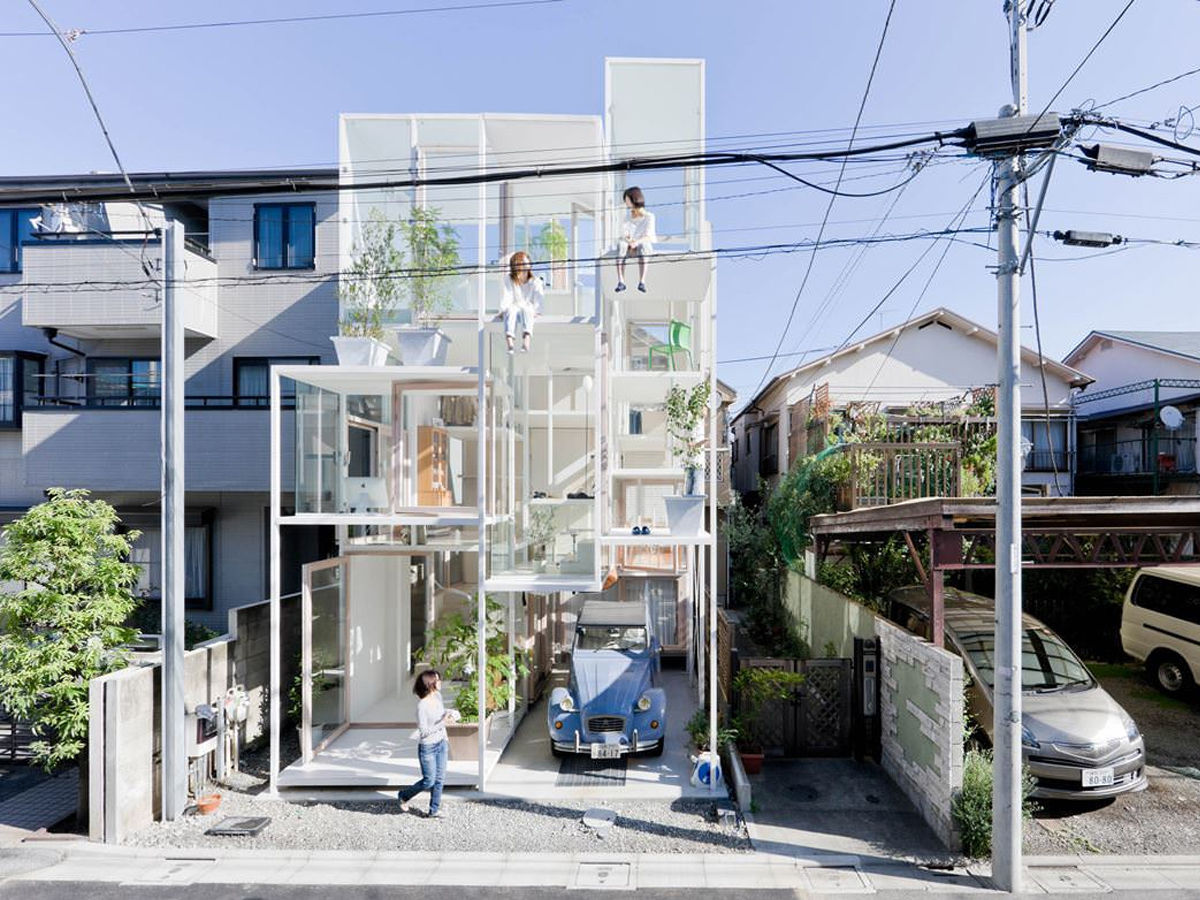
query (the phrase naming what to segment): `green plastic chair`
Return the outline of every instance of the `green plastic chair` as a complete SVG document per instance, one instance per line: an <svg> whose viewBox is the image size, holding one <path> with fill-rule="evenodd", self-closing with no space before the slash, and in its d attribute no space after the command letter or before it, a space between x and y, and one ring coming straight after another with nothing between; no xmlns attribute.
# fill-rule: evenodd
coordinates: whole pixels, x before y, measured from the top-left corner
<svg viewBox="0 0 1200 900"><path fill-rule="evenodd" d="M653 345L648 350L648 369L653 369L653 363L655 352L667 358L669 370L675 370L675 355L681 352L687 354L689 368L692 368L691 339L691 327L683 322L673 319L669 322L668 331L668 343Z"/></svg>

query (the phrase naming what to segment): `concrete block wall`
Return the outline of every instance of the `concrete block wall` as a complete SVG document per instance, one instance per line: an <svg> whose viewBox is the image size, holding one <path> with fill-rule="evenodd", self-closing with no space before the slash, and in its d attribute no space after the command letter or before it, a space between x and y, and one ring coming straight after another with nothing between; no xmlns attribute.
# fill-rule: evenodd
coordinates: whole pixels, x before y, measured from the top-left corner
<svg viewBox="0 0 1200 900"><path fill-rule="evenodd" d="M130 667L92 681L89 690L89 836L92 841L120 843L161 816L161 663ZM266 735L269 719L270 603L259 603L229 611L230 632L185 653L184 671L185 706L188 710L223 697L229 687L240 683L250 696L249 716L241 736L244 744ZM300 636L300 606L298 598L283 601L281 631L281 681L284 697L297 672Z"/></svg>
<svg viewBox="0 0 1200 900"><path fill-rule="evenodd" d="M904 791L939 838L950 848L957 848L960 839L950 813L952 800L962 786L964 717L963 706L963 671L961 658L879 618L875 624L881 651L881 705L882 765L894 782Z"/></svg>
<svg viewBox="0 0 1200 900"><path fill-rule="evenodd" d="M783 603L798 625L814 656L824 658L826 646L832 643L835 657L852 658L854 650L854 639L875 637L877 616L868 608L804 575L793 571L788 573L783 593Z"/></svg>

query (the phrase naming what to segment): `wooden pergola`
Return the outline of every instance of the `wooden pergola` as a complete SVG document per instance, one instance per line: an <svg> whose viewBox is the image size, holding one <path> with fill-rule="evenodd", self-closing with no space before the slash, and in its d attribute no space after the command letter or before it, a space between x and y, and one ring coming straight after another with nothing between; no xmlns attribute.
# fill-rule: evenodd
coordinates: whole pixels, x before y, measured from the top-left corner
<svg viewBox="0 0 1200 900"><path fill-rule="evenodd" d="M1159 565L1200 565L1200 496L1163 496L1155 497L1028 497L1022 503L1021 565L1039 568L1120 568ZM825 559L838 545L878 542L899 534L905 542L930 597L933 642L943 646L944 613L943 602L944 574L949 571L994 569L995 563L995 523L997 506L993 498L928 498L816 516L809 522L819 560Z"/></svg>

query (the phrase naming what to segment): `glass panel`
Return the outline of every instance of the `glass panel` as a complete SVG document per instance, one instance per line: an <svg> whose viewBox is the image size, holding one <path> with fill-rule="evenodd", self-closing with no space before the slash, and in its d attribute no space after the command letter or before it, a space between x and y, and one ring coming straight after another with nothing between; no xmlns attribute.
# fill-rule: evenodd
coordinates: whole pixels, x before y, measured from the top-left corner
<svg viewBox="0 0 1200 900"><path fill-rule="evenodd" d="M15 265L15 270L20 270L22 266L22 245L30 238L33 233L32 219L41 215L39 210L19 210L15 212L16 218Z"/></svg>
<svg viewBox="0 0 1200 900"><path fill-rule="evenodd" d="M31 406L36 405L38 396L43 393L42 385L43 381L41 377L43 368L43 362L28 359L24 359L21 366L24 397L24 405Z"/></svg>
<svg viewBox="0 0 1200 900"><path fill-rule="evenodd" d="M283 207L276 205L261 205L256 208L257 218L256 226L257 228L255 253L257 268L281 268L284 264L283 231Z"/></svg>
<svg viewBox="0 0 1200 900"><path fill-rule="evenodd" d="M244 405L257 405L265 398L269 401L268 362L252 363L239 362L236 367L237 375L237 381L235 391L240 403Z"/></svg>
<svg viewBox="0 0 1200 900"><path fill-rule="evenodd" d="M158 360L132 360L131 365L131 390L134 405L145 406L157 405L160 393L160 364Z"/></svg>
<svg viewBox="0 0 1200 900"><path fill-rule="evenodd" d="M13 210L0 210L0 272L10 272L17 271L17 249L14 232L14 218L17 212Z"/></svg>
<svg viewBox="0 0 1200 900"><path fill-rule="evenodd" d="M185 594L188 599L206 600L208 595L209 530L207 526L187 526L184 533L185 551Z"/></svg>
<svg viewBox="0 0 1200 900"><path fill-rule="evenodd" d="M310 581L311 609L311 743L309 749L313 750L345 722L345 672L346 626L345 601L342 568L341 564L305 572Z"/></svg>
<svg viewBox="0 0 1200 900"><path fill-rule="evenodd" d="M130 387L129 361L124 359L118 360L96 360L91 363L92 374L91 383L93 397L100 401L100 405L123 405L129 395Z"/></svg>
<svg viewBox="0 0 1200 900"><path fill-rule="evenodd" d="M314 207L307 205L295 205L287 208L288 237L287 256L287 265L291 268L308 268L314 266Z"/></svg>
<svg viewBox="0 0 1200 900"><path fill-rule="evenodd" d="M0 423L7 424L12 424L15 420L14 387L14 377L16 360L12 357L0 357Z"/></svg>
<svg viewBox="0 0 1200 900"><path fill-rule="evenodd" d="M341 496L339 470L342 424L341 395L297 381L296 398L296 468L295 506L297 513L333 513L339 511Z"/></svg>

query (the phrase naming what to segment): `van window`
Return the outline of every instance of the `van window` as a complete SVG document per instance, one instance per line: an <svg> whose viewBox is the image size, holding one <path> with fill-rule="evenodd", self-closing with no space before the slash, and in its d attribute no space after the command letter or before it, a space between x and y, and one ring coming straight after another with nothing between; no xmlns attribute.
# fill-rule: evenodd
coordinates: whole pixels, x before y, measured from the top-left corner
<svg viewBox="0 0 1200 900"><path fill-rule="evenodd" d="M1144 575L1138 579L1131 602L1135 606L1200 625L1200 587L1149 575Z"/></svg>

